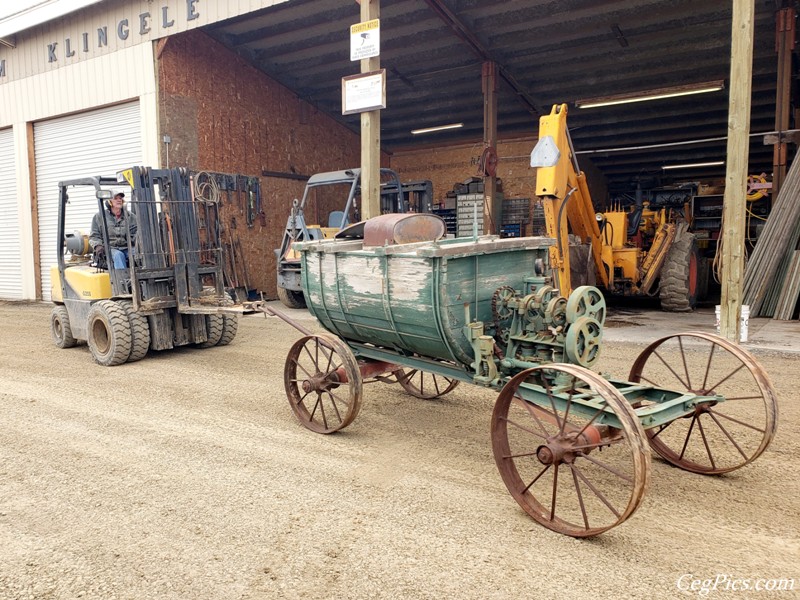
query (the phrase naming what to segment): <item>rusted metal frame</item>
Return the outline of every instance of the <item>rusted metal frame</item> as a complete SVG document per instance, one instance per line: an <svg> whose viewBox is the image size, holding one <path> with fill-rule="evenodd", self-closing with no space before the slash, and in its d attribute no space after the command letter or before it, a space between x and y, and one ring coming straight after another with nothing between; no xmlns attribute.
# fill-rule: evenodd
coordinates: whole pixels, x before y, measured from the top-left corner
<svg viewBox="0 0 800 600"><path fill-rule="evenodd" d="M776 52L778 56L777 67L775 124L775 130L781 134L789 128L791 107L792 56L795 45L795 26L796 12L793 7L787 7L779 10L776 14ZM773 168L773 194L777 196L786 176L787 152L787 142L781 139L774 145Z"/></svg>
<svg viewBox="0 0 800 600"><path fill-rule="evenodd" d="M392 362L399 367L415 369L468 383L473 383L473 375L462 367L430 359L414 356L408 356L399 354L395 351L373 346L369 346L363 343L348 340L347 344L356 356L379 361Z"/></svg>

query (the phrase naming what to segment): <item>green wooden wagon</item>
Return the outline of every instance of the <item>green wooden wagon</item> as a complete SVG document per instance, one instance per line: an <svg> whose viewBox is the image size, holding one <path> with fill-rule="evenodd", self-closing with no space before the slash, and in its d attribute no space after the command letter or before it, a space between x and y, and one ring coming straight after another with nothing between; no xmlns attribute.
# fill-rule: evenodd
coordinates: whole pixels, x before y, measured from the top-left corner
<svg viewBox="0 0 800 600"><path fill-rule="evenodd" d="M554 240L539 237L500 239L494 236L442 239L443 225L432 215L386 215L351 227L335 239L301 243L303 292L309 309L328 332L316 334L299 327L304 334L292 347L286 359L285 386L292 409L302 424L314 432L331 433L350 425L361 409L364 381L395 381L415 397L431 399L451 392L461 381L499 390L491 420L491 440L498 469L511 495L530 516L549 529L575 537L593 536L625 521L639 507L649 482L651 449L671 464L695 473L722 474L739 468L758 458L773 438L777 423L776 395L766 373L747 351L717 336L701 332L673 334L651 343L635 361L626 381L593 372L600 355L606 307L602 294L594 287L580 287L565 299L553 286L547 250Z"/></svg>

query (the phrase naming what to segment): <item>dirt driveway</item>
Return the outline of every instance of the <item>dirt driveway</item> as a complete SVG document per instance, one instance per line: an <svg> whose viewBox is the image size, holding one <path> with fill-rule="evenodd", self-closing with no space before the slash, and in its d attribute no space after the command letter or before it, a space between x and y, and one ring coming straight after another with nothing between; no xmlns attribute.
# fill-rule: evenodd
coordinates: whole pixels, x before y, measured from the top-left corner
<svg viewBox="0 0 800 600"><path fill-rule="evenodd" d="M692 475L654 458L652 482L642 507L626 523L595 539L581 541L551 533L528 518L509 495L495 467L487 430L495 394L463 384L442 400L425 401L406 396L398 386L368 385L361 414L349 428L333 436L316 435L301 427L291 413L283 391L283 367L287 349L300 336L281 320L252 316L242 320L238 337L227 347L152 353L141 362L108 369L93 364L87 347L59 350L50 342L48 304L0 305L0 598L520 598L673 598L694 581L727 577L731 580L794 579L794 591L756 594L760 597L800 597L800 372L798 355L759 355L780 395L780 426L771 448L752 465L720 478ZM642 347L617 343L606 345L600 369L624 377ZM723 593L724 580L709 597L755 597L752 592Z"/></svg>

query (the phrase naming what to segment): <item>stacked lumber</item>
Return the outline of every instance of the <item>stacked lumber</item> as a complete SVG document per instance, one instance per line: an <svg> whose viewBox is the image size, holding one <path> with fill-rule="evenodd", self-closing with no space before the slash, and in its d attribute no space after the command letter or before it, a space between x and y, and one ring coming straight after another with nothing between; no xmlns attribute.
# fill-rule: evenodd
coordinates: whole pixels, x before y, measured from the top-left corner
<svg viewBox="0 0 800 600"><path fill-rule="evenodd" d="M743 295L745 305L750 305L750 315L791 319L797 300L796 294L792 303L791 293L797 278L792 269L795 253L800 237L800 161L795 159L773 204L772 209L748 262L745 271Z"/></svg>
<svg viewBox="0 0 800 600"><path fill-rule="evenodd" d="M774 314L774 319L785 320L791 320L793 316L800 294L800 251L795 250L792 255L784 282L783 287L779 293Z"/></svg>

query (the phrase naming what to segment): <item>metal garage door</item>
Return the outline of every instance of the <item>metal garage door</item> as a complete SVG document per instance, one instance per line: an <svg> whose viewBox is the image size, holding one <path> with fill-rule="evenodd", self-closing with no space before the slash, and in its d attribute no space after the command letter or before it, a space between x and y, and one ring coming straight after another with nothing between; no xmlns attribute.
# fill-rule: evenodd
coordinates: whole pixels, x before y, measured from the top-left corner
<svg viewBox="0 0 800 600"><path fill-rule="evenodd" d="M21 244L16 183L13 138L13 129L9 128L0 131L0 299L7 299L18 300L23 298L21 262Z"/></svg>
<svg viewBox="0 0 800 600"><path fill-rule="evenodd" d="M96 175L112 176L120 170L142 163L142 150L139 101L36 123L34 129L36 180L38 203L39 237L43 299L50 300L50 266L56 263L56 238L58 210L58 181ZM67 214L66 231L79 230L88 234L93 216L98 210L91 191L79 192L75 189L70 194L71 203Z"/></svg>

